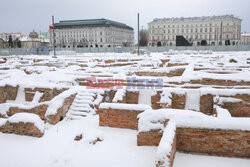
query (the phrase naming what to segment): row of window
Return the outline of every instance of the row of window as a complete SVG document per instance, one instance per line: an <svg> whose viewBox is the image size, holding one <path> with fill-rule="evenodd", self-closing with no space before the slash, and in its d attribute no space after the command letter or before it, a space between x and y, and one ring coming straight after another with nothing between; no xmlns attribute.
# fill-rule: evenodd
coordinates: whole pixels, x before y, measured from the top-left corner
<svg viewBox="0 0 250 167"><path fill-rule="evenodd" d="M176 28L176 27L178 28L183 27L181 28L188 27L206 27L210 26L208 27L217 26L221 26L221 23L210 23L208 24L185 24L175 25L173 24L169 25L171 24L167 25L153 25L149 26L153 29L156 28ZM234 26L238 25L234 22L235 23L222 23L223 26Z"/></svg>
<svg viewBox="0 0 250 167"><path fill-rule="evenodd" d="M191 29L174 29L162 30L164 31L160 30L151 30L151 33L154 34L161 34L163 32L164 34L169 33L167 34L174 33L214 33L219 32L222 30L218 27L216 28L201 28L197 29L199 28ZM228 28L223 28L223 31L226 32L237 32L238 29L232 28L230 28L226 27Z"/></svg>
<svg viewBox="0 0 250 167"><path fill-rule="evenodd" d="M102 39L104 38L96 39L72 39L74 38L68 39L56 38L56 41L60 43L71 43L75 42L80 43L89 42L87 43L96 42L111 42L120 41L114 38L110 38Z"/></svg>
<svg viewBox="0 0 250 167"><path fill-rule="evenodd" d="M187 36L183 36L187 39L217 39L221 38L221 35L185 35ZM176 36L162 36L164 37L158 36L151 36L151 40L175 40L176 38ZM227 34L223 35L223 38L230 39L230 38L234 39L237 38L238 40L239 36L238 34L234 34L230 35L231 34Z"/></svg>

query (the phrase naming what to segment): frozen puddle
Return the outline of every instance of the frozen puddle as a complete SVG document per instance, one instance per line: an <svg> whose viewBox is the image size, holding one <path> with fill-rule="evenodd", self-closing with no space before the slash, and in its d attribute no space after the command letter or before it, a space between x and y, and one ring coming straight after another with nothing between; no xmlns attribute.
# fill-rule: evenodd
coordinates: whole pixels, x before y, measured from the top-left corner
<svg viewBox="0 0 250 167"><path fill-rule="evenodd" d="M6 166L11 167L23 166L28 167L80 167L78 166L88 167L153 167L154 165L155 158L157 147L137 147L137 133L135 130L131 130L115 128L99 127L98 122L99 124L98 116L92 116L81 119L83 120L71 120L63 121L54 126L50 127L42 138L36 138L0 133L0 146L1 150L0 155L1 166L6 167ZM88 143L93 135L100 135L104 140L101 142L97 142L95 145ZM83 131L83 139L79 141L74 141L74 137ZM12 160L10 161L10 156Z"/></svg>
<svg viewBox="0 0 250 167"><path fill-rule="evenodd" d="M250 159L232 158L222 157L210 156L200 155L186 154L177 152L175 156L174 164L173 167L249 167L250 165Z"/></svg>

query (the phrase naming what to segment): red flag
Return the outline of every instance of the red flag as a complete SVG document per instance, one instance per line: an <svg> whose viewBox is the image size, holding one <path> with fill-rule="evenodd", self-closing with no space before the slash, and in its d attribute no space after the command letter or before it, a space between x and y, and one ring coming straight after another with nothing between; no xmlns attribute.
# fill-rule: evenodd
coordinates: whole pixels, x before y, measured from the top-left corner
<svg viewBox="0 0 250 167"><path fill-rule="evenodd" d="M54 27L53 26L49 26L49 29L54 29Z"/></svg>

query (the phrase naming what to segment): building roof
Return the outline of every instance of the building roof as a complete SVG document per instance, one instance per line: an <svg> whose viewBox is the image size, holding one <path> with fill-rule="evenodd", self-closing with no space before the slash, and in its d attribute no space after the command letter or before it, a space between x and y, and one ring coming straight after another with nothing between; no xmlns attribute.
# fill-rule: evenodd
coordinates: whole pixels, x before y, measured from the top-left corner
<svg viewBox="0 0 250 167"><path fill-rule="evenodd" d="M242 33L241 36L243 36L250 37L250 33Z"/></svg>
<svg viewBox="0 0 250 167"><path fill-rule="evenodd" d="M185 21L203 21L218 20L233 19L240 20L241 22L241 19L236 17L233 15L223 15L219 16L211 16L195 17L185 17L173 18L175 17L171 18L155 18L151 23L166 21L164 22L170 22Z"/></svg>
<svg viewBox="0 0 250 167"><path fill-rule="evenodd" d="M77 20L67 20L59 21L59 23L55 23L54 25L54 29L72 28L77 28L94 27L113 27L126 29L131 30L133 30L133 28L123 23L118 22L105 19L101 18L103 19L95 19Z"/></svg>

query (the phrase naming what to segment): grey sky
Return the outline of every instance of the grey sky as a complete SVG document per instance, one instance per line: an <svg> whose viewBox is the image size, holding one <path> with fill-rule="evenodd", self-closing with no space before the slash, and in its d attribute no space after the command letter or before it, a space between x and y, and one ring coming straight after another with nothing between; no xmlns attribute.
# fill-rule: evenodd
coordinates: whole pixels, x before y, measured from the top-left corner
<svg viewBox="0 0 250 167"><path fill-rule="evenodd" d="M0 33L5 32L22 32L26 34L33 30L40 31L47 31L50 23L51 25L51 16L55 14L55 21L70 19L81 19L104 18L113 20L125 23L136 29L136 17L138 11L141 15L141 26L147 27L147 23L151 21L155 18L170 17L178 17L201 16L217 15L232 14L243 19L242 26L242 31L250 32L250 16L249 12L250 0L0 0Z"/></svg>

